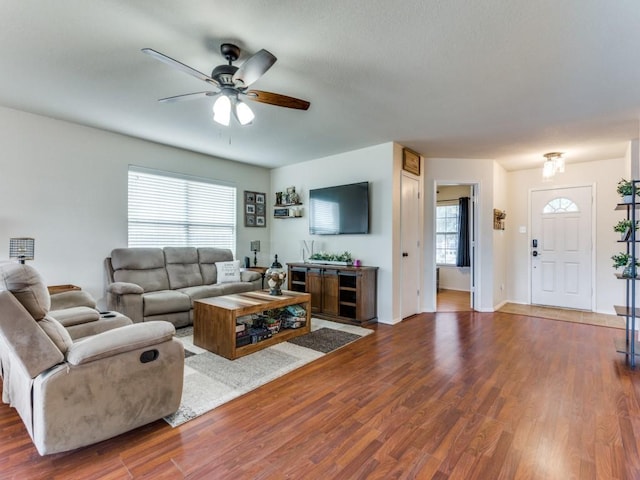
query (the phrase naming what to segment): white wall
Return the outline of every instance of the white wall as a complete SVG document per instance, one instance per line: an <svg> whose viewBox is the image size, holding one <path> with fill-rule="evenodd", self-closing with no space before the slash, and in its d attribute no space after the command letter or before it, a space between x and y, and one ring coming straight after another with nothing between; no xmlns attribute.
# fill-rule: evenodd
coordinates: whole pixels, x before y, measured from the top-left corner
<svg viewBox="0 0 640 480"><path fill-rule="evenodd" d="M129 164L232 182L238 189L238 218L242 220L243 190L268 192L270 181L269 170L194 153L71 123L0 107L0 144L2 148L0 159L0 260L8 259L9 237L35 237L35 260L29 263L38 269L49 285L73 283L82 286L99 300L104 294L103 260L113 248L127 246L127 173ZM270 217L267 228L246 228L238 221L237 258L249 255L249 240L262 240L268 254L260 254L260 263L265 263L268 256Z"/></svg>
<svg viewBox="0 0 640 480"><path fill-rule="evenodd" d="M510 247L507 237L507 232L513 230L513 223L509 213L510 207L507 192L508 183L506 170L496 162L494 165L494 195L493 208L500 210L505 211L507 215L504 222L504 230L493 230L493 272L494 276L493 291L493 301L494 309L498 309L506 302L508 278L507 273L507 260Z"/></svg>
<svg viewBox="0 0 640 480"><path fill-rule="evenodd" d="M398 320L393 301L393 257L394 177L394 143L381 145L274 169L271 173L271 205L276 191L294 185L304 204L302 217L290 219L271 219L271 253L278 254L281 263L302 261L300 240L315 240L314 251L341 252L348 251L364 265L378 266L378 321L382 323L393 323ZM366 235L340 235L332 236L310 235L308 229L308 193L310 189L351 183L368 181L370 189L370 233Z"/></svg>
<svg viewBox="0 0 640 480"><path fill-rule="evenodd" d="M622 177L629 178L629 167L625 158L588 162L566 164L565 173L556 175L552 183L542 182L541 168L506 173L508 187L507 192L508 200L506 224L507 248L508 259L507 264L507 296L509 301L519 303L530 303L530 296L529 199L531 189L538 188L566 187L580 185L593 185L595 196L595 289L596 293L594 311L613 314L613 304L624 304L624 285L615 279L610 256L622 249L617 242L618 234L613 231L613 225L623 217L623 212L613 210L619 200L616 190L616 184ZM524 228L527 233L520 233L519 228Z"/></svg>

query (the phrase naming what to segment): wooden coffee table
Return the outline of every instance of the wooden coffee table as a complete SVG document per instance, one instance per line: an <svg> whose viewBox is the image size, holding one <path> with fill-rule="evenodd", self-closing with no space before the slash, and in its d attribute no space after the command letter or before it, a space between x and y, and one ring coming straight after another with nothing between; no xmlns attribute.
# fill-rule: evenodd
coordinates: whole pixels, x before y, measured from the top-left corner
<svg viewBox="0 0 640 480"><path fill-rule="evenodd" d="M202 299L194 301L194 341L195 345L232 360L255 352L267 347L310 332L311 316L311 294L283 290L283 296L270 296L267 290L261 290ZM300 305L305 309L307 320L305 326L295 329L282 329L271 337L257 343L236 348L236 319L242 316L259 313L272 309L285 307L292 305Z"/></svg>

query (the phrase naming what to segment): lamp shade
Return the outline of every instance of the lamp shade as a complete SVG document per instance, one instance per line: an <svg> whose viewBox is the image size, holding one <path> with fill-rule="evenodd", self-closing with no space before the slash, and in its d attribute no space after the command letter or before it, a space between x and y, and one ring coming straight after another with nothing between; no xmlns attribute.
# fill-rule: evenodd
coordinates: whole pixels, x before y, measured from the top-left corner
<svg viewBox="0 0 640 480"><path fill-rule="evenodd" d="M17 258L21 264L26 260L34 260L34 246L35 240L32 238L23 237L21 238L10 238L9 257L12 258Z"/></svg>
<svg viewBox="0 0 640 480"><path fill-rule="evenodd" d="M228 96L223 94L218 97L213 106L214 121L225 126L228 126L230 122L231 110L231 102Z"/></svg>
<svg viewBox="0 0 640 480"><path fill-rule="evenodd" d="M247 125L251 123L255 117L255 115L248 105L245 102L237 101L234 112L236 117L238 121L242 126Z"/></svg>

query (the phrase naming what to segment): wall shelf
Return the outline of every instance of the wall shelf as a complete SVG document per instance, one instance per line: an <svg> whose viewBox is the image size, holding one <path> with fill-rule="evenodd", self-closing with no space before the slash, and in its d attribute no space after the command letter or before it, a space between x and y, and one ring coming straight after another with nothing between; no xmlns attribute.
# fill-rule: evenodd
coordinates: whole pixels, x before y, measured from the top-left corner
<svg viewBox="0 0 640 480"><path fill-rule="evenodd" d="M629 365L632 369L636 367L636 357L640 356L640 344L637 339L636 325L636 321L640 316L640 308L636 308L636 281L639 277L626 277L619 273L615 273L616 278L625 281L625 296L626 300L625 305L613 305L617 316L625 317L625 338L616 340L615 344L617 352L625 354ZM638 218L638 213L637 211L640 206L636 193L640 188L640 180L632 180L632 203L620 203L616 205L615 210L622 210L626 212L626 219L631 221L631 225L635 225ZM637 236L637 230L632 228L629 237L625 240L618 240L618 243L622 243L626 244L626 254L630 256L629 265L635 264L637 256L636 250L637 244L640 240Z"/></svg>

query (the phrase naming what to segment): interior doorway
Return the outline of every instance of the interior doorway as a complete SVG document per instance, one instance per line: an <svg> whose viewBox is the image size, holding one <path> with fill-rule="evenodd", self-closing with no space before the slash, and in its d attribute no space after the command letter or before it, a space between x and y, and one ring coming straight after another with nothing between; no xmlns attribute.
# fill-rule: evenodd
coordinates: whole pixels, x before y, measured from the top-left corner
<svg viewBox="0 0 640 480"><path fill-rule="evenodd" d="M436 184L436 196L434 242L436 251L435 259L436 293L436 312L455 311L469 311L474 309L475 301L475 278L476 198L476 184L447 184Z"/></svg>

